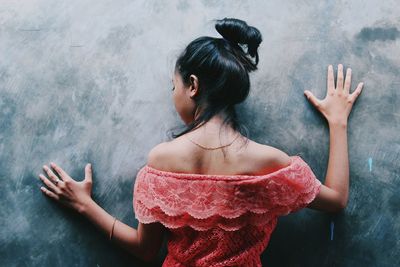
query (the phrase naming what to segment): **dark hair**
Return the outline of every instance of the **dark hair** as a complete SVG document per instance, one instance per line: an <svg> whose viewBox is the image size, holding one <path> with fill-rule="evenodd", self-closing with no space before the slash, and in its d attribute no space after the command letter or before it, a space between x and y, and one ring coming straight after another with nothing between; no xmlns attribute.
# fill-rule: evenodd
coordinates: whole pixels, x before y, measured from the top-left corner
<svg viewBox="0 0 400 267"><path fill-rule="evenodd" d="M258 29L248 25L245 21L232 18L225 18L220 20L216 20L215 28L221 34L223 38L217 38L205 36L196 39L189 43L182 53L179 55L175 65L175 71L179 72L185 85L190 85L190 75L197 75L199 82L199 95L194 99L197 107L201 107L202 111L197 119L192 122L181 132L177 134L172 134L173 138L178 137L205 123L215 115L220 113L225 115L223 124L230 123L233 129L237 130L243 134L243 126L239 123L234 105L241 103L247 98L250 88L249 72L257 70L257 66L259 59L257 50L262 40L262 36ZM245 135L248 136L247 129Z"/></svg>

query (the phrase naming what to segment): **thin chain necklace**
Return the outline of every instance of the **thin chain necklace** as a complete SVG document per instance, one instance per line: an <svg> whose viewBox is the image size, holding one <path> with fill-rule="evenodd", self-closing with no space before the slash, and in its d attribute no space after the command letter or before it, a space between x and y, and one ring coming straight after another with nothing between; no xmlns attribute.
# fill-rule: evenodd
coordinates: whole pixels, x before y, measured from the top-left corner
<svg viewBox="0 0 400 267"><path fill-rule="evenodd" d="M218 147L211 147L213 148L203 146L197 143L192 140L186 135L184 135L189 141L198 146L204 149L211 150L213 150L229 146L239 137L239 133L236 138L230 143L226 145Z"/></svg>

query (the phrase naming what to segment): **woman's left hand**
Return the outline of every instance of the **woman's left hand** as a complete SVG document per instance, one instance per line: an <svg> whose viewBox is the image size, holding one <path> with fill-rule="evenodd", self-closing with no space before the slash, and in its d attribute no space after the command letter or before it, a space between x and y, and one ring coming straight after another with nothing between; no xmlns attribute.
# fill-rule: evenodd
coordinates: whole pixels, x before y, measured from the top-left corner
<svg viewBox="0 0 400 267"><path fill-rule="evenodd" d="M59 176L56 175L48 166L44 165L43 168L49 177L48 178L42 174L38 174L42 182L49 188L41 187L41 191L47 196L63 204L68 207L81 213L84 209L87 204L92 200L91 196L92 184L92 173L91 164L87 164L85 168L85 177L83 181L76 181L72 178L60 167L53 163L49 164L56 172Z"/></svg>

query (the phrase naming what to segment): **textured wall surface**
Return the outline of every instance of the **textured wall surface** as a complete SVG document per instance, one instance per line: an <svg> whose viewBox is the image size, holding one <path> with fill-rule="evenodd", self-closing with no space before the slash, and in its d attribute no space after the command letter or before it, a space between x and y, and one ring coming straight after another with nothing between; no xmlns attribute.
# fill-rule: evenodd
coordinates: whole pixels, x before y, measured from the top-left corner
<svg viewBox="0 0 400 267"><path fill-rule="evenodd" d="M349 122L349 155L351 176L349 205L345 211L335 216L308 209L281 218L262 259L266 266L400 266L400 134L400 6L397 1L360 0L350 1L242 1L144 1L52 1L48 0L16 1L1 0L0 8L0 266L144 266L141 262L110 243L87 221L70 211L60 208L39 191L42 184L38 178L42 165L54 160L77 180L83 179L85 163L92 162L94 171L93 197L103 208L129 225L137 226L132 207L132 191L136 173L145 162L149 150L158 143L168 140L167 130L182 124L173 106L171 76L175 56L193 39L203 35L219 37L211 19L227 17L239 18L260 29L264 40L259 49L260 59L259 70L251 76L252 87L249 98L237 108L253 140L280 148L290 154L301 154L320 180L324 181L328 158L329 135L326 122L304 97L303 91L308 88L319 98L325 97L327 64L342 64L353 69L353 85L361 81L365 83L363 92L355 104ZM166 253L165 244L159 256L160 263Z"/></svg>

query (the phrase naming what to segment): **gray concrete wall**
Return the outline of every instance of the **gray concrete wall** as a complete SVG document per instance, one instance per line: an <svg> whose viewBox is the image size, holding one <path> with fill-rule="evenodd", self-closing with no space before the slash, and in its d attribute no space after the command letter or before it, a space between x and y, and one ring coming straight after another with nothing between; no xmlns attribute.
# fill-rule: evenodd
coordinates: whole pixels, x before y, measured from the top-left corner
<svg viewBox="0 0 400 267"><path fill-rule="evenodd" d="M259 70L252 75L251 96L237 108L253 140L281 148L289 154L301 154L322 182L326 171L329 139L327 124L303 96L303 90L309 89L322 99L326 93L326 65L342 63L353 70L353 82L365 82L364 90L354 106L349 125L350 193L349 205L343 213L335 216L311 210L304 210L281 219L261 260L269 266L400 266L400 191L399 169L400 147L400 74L400 9L398 1L357 0L353 1L210 1L60 1L38 0L34 1L0 1L0 266L143 266L140 262L111 244L89 223L72 212L60 208L40 193L38 177L42 165L54 160L76 179L83 179L85 163L92 162L94 171L93 196L106 210L126 223L136 227L132 205L132 189L137 171L145 163L148 151L158 143L168 140L167 130L182 123L173 107L170 82L175 57L190 41L202 35L219 36L210 20L225 17L237 17L260 29L264 39L259 50L260 57ZM165 246L159 258L161 262L166 253ZM333 237L330 228L332 222L334 226Z"/></svg>

